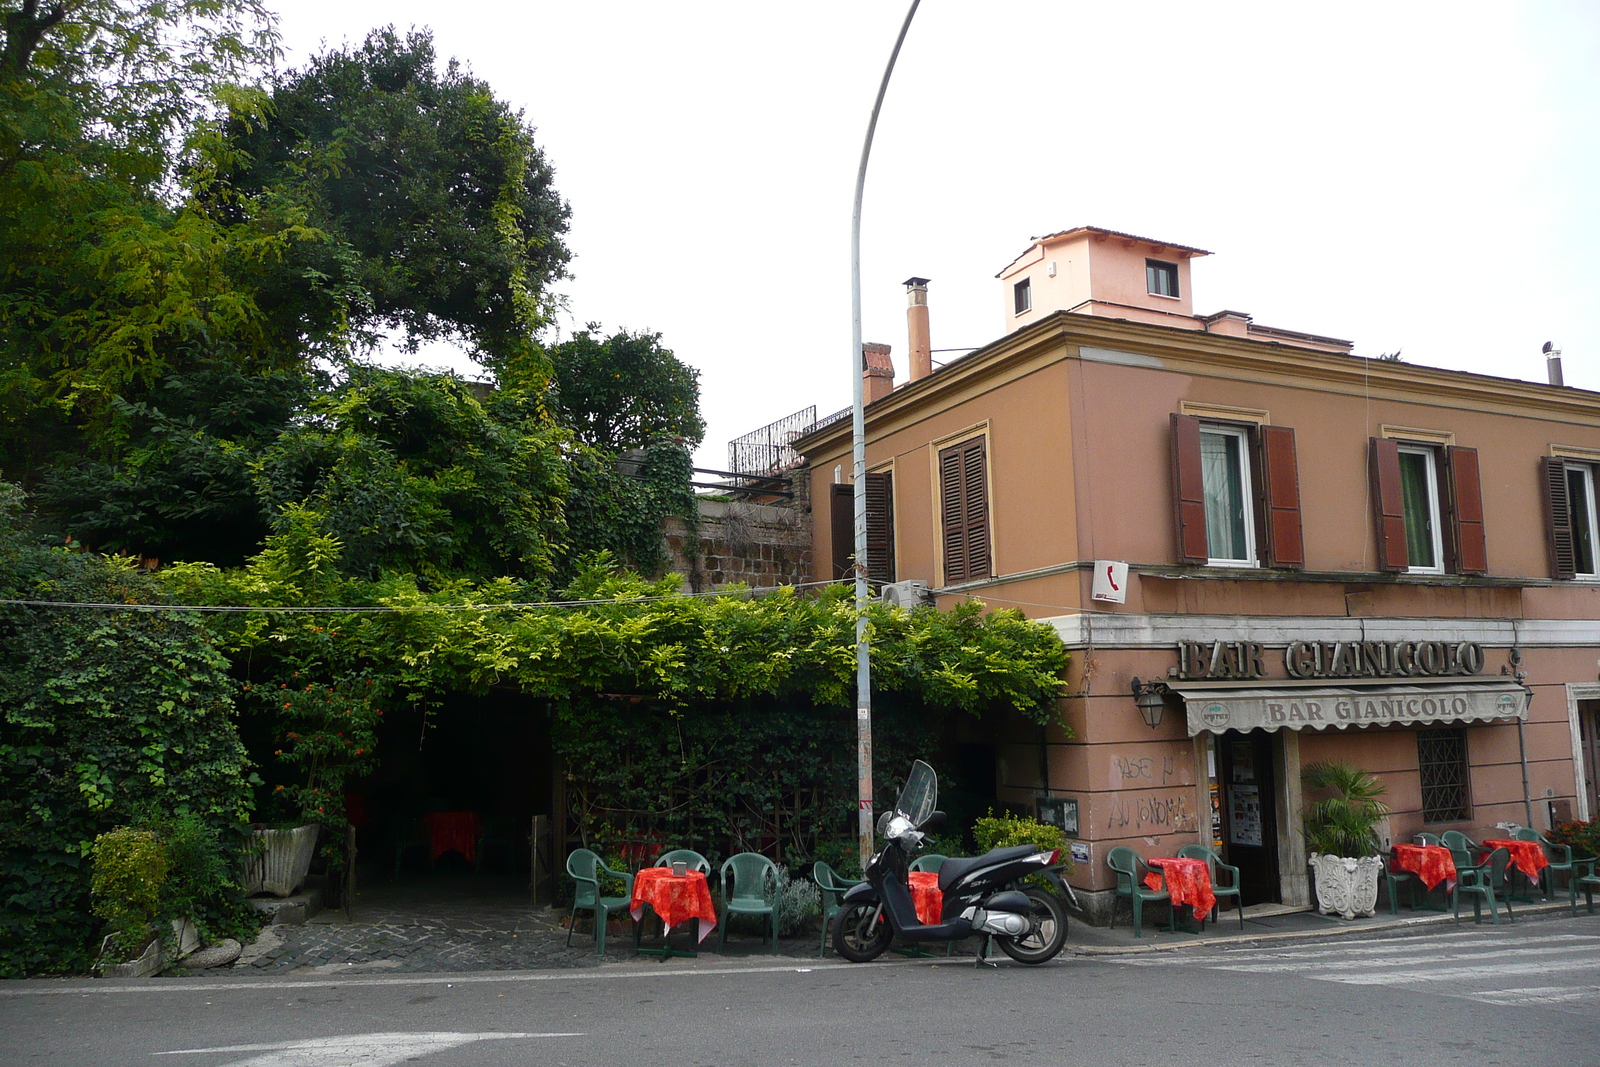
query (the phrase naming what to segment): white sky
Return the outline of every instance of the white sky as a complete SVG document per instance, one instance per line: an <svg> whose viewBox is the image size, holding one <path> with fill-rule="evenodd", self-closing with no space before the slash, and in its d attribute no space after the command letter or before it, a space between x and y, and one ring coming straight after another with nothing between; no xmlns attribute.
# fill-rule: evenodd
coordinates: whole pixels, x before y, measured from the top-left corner
<svg viewBox="0 0 1600 1067"><path fill-rule="evenodd" d="M1401 349L1409 362L1543 381L1543 341L1563 347L1568 383L1600 390L1600 3L1094 4L1017 0L1001 5L924 0L891 83L869 169L863 235L865 340L889 343L901 377L907 373L903 278L928 276L934 348L983 345L1003 332L998 272L1037 235L1088 223L1212 250L1194 265L1195 311L1244 310L1262 324L1351 338L1362 355ZM696 461L723 468L728 439L815 402L821 415L849 404L849 221L856 162L873 94L906 6L903 1L454 3L276 0L290 63L383 24L432 27L441 57L457 56L528 117L573 209L567 331L589 321L661 332L666 345L699 370L709 433Z"/></svg>

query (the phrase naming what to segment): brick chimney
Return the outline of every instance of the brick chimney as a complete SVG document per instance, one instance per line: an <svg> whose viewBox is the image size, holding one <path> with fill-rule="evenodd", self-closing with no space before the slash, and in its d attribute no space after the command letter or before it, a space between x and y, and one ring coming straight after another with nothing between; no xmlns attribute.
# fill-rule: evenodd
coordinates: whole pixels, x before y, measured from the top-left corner
<svg viewBox="0 0 1600 1067"><path fill-rule="evenodd" d="M905 281L909 301L907 314L909 341L910 381L917 381L932 374L931 347L927 290L928 278L911 277Z"/></svg>
<svg viewBox="0 0 1600 1067"><path fill-rule="evenodd" d="M894 372L890 356L892 346L876 343L864 343L862 347L864 364L863 375L864 403L869 404L890 394L894 388Z"/></svg>

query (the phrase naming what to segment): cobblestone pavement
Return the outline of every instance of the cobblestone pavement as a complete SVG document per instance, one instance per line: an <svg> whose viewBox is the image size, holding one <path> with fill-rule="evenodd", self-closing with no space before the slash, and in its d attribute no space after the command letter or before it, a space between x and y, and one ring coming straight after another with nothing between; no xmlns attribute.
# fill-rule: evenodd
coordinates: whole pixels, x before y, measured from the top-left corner
<svg viewBox="0 0 1600 1067"><path fill-rule="evenodd" d="M340 912L322 912L304 925L270 925L232 966L205 972L212 975L294 972L300 974L509 970L589 967L633 960L632 930L625 924L608 935L606 957L597 955L589 917L582 914L570 948L566 947L565 911L528 905L525 888L506 881L465 877L382 885L358 893L352 922ZM736 928L730 935L728 956L767 955L769 942L754 932ZM817 933L779 942L781 955L816 957ZM674 934L673 944L687 949L688 937ZM701 947L714 952L715 931Z"/></svg>

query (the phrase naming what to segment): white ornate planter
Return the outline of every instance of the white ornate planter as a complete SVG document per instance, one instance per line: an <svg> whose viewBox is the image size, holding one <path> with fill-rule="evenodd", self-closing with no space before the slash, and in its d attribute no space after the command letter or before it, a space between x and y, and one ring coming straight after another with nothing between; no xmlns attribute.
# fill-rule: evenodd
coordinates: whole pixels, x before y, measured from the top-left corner
<svg viewBox="0 0 1600 1067"><path fill-rule="evenodd" d="M1349 918L1375 915L1379 879L1384 863L1383 857L1349 858L1312 853L1308 862L1313 871L1318 906L1321 913Z"/></svg>
<svg viewBox="0 0 1600 1067"><path fill-rule="evenodd" d="M246 845L243 864L243 881L246 896L267 892L281 898L292 895L304 882L314 855L320 827L315 823L288 830L257 830L252 833L250 842Z"/></svg>

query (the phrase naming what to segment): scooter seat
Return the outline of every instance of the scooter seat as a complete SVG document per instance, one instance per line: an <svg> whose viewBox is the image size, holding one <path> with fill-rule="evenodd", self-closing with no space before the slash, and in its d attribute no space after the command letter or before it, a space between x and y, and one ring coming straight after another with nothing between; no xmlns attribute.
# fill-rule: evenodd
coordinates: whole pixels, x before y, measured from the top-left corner
<svg viewBox="0 0 1600 1067"><path fill-rule="evenodd" d="M948 858L940 865L938 884L941 891L946 890L967 873L975 869L1025 857L1035 854L1041 850L1031 845L1020 845L995 849L981 856Z"/></svg>

